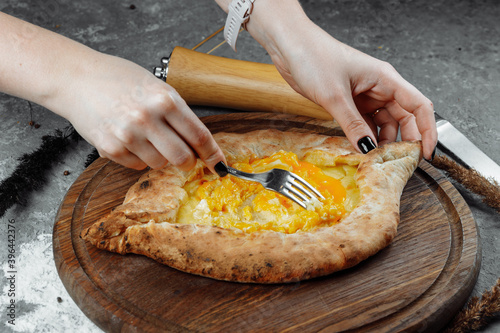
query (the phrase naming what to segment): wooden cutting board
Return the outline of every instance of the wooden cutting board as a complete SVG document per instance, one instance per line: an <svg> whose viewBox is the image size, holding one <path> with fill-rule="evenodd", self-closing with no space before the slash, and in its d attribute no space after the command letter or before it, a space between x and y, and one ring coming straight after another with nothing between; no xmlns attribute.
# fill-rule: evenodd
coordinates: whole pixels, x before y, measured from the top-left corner
<svg viewBox="0 0 500 333"><path fill-rule="evenodd" d="M476 226L469 208L458 192L439 171L423 160L405 188L401 200L401 221L397 236L391 245L354 268L325 277L296 283L274 285L244 284L218 281L181 272L139 255L120 255L99 250L81 240L79 233L122 202L127 190L145 172L127 169L107 160L99 159L83 172L69 190L57 214L53 237L54 258L61 280L76 303L86 315L105 331L116 332L202 331L206 332L287 331L313 332L322 331L333 332L351 330L362 332L436 331L447 323L465 303L475 283L480 265L480 248ZM288 115L257 113L236 113L202 118L212 133L223 131L244 132L256 129L273 128L287 131L312 132L330 135L342 135L341 131L330 121Z"/></svg>

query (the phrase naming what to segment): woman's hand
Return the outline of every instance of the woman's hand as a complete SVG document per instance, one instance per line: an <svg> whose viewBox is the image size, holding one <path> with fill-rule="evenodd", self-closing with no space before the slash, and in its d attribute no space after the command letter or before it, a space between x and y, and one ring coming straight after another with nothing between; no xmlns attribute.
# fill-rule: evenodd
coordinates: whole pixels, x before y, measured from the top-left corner
<svg viewBox="0 0 500 333"><path fill-rule="evenodd" d="M106 157L130 168L141 169L146 167L161 168L168 162L187 170L193 167L198 155L212 171L215 164L224 160L224 156L209 131L175 90L138 65L124 59L97 53L94 60L88 63L75 75L74 80L65 90L72 90L65 95L71 94L71 101L58 100L58 105L64 105L72 111L64 115L74 124L77 131L89 142L97 148L101 156Z"/></svg>
<svg viewBox="0 0 500 333"><path fill-rule="evenodd" d="M278 70L284 78L295 90L323 107L335 118L353 145L365 153L375 147L376 143L382 144L395 141L400 129L402 140L423 140L423 156L431 161L437 141L437 134L432 103L413 86L401 77L391 65L354 49L338 41L308 19L296 1L284 0L264 1L255 1L254 8L247 26L249 32L266 48Z"/></svg>
<svg viewBox="0 0 500 333"><path fill-rule="evenodd" d="M159 80L150 72L132 62L98 52L60 35L0 12L0 72L0 91L38 103L69 120L82 137L97 148L101 156L106 157L130 168L141 169L146 167L161 168L168 162L185 169L193 167L198 155L214 173L214 165L226 159L209 131L172 87Z"/></svg>
<svg viewBox="0 0 500 333"><path fill-rule="evenodd" d="M367 136L380 144L396 141L399 128L402 140L423 140L424 157L432 160L432 154L437 141L437 136L432 103L412 85L402 78L390 64L376 59L337 41L318 28L312 28L308 33L312 37L304 39L300 48L273 55L273 60L278 70L294 89L323 107L336 119L353 145L361 148L360 141Z"/></svg>

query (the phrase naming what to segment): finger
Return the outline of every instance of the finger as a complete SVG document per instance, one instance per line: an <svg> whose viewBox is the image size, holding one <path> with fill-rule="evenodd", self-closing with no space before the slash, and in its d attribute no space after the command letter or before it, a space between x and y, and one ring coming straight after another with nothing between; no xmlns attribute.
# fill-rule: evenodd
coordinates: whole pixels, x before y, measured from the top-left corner
<svg viewBox="0 0 500 333"><path fill-rule="evenodd" d="M167 106L175 109L175 104L164 103L169 100L168 95L163 92L151 96L146 105L138 106L134 109L127 109L127 117L111 125L110 130L120 143L126 148L151 167L157 169L164 167L169 162L183 170L187 171L194 167L196 160L195 154L189 146L166 121L164 117Z"/></svg>
<svg viewBox="0 0 500 333"><path fill-rule="evenodd" d="M341 96L336 96L336 100L332 101L326 105L322 105L334 118L339 124L353 146L357 148L360 152L365 153L375 148L376 148L376 138L373 131L361 115L357 109L352 98L351 98L349 94L345 94ZM348 96L347 98L343 96Z"/></svg>
<svg viewBox="0 0 500 333"><path fill-rule="evenodd" d="M400 126L400 125L388 111L388 110L382 106L389 104L385 101L383 101L372 98L363 93L354 97L354 100L357 107L363 115L363 117L372 128L374 128L369 124L373 123L373 126L378 129L377 137L379 146L391 142L396 142ZM373 109L377 111L372 112ZM417 130L417 136L419 135Z"/></svg>
<svg viewBox="0 0 500 333"><path fill-rule="evenodd" d="M109 155L109 149L112 149L115 159L118 158L118 154L124 156L128 154L132 154L139 159L145 164L155 169L159 169L166 165L167 161L167 157L160 153L148 139L147 136L152 135L150 134L158 131L155 129L157 122L153 121L149 122L154 125L145 130L140 126L136 126L124 125L120 123L112 125L110 128L113 135L113 139L108 139L108 144L111 147L107 150Z"/></svg>
<svg viewBox="0 0 500 333"><path fill-rule="evenodd" d="M116 140L114 139L110 139L105 141L107 142L99 147L96 147L101 157L109 159L128 168L139 170L144 170L147 166L147 164L127 149Z"/></svg>
<svg viewBox="0 0 500 333"><path fill-rule="evenodd" d="M157 169L164 167L169 162L183 170L187 171L194 167L196 160L196 156L189 146L166 121L163 117L159 116L148 118L148 126L146 130L143 126L135 127L135 132L133 129L123 130L115 130L115 135L122 143L126 148L134 153L151 167Z"/></svg>
<svg viewBox="0 0 500 333"><path fill-rule="evenodd" d="M362 114L362 117L367 124L368 125L377 141L378 143L379 141L378 128L373 119L372 114Z"/></svg>
<svg viewBox="0 0 500 333"><path fill-rule="evenodd" d="M372 118L376 126L380 128L378 135L378 141L379 145L383 145L387 143L396 141L399 129L399 124L385 108L381 108Z"/></svg>
<svg viewBox="0 0 500 333"><path fill-rule="evenodd" d="M153 130L148 134L148 138L156 150L172 164L183 170L187 171L193 168L196 163L196 158L195 154L191 148L178 134L172 127L167 124L165 119L157 120L158 126L155 130Z"/></svg>
<svg viewBox="0 0 500 333"><path fill-rule="evenodd" d="M422 138L423 152L424 158L431 160L437 141L437 132L432 102L421 93L415 87L401 77L399 84L401 87L394 92L394 98L401 107L415 116L415 121Z"/></svg>
<svg viewBox="0 0 500 333"><path fill-rule="evenodd" d="M364 94L359 94L353 98L355 105L357 109L371 129L378 141L380 141L377 124L374 121L374 116L383 106L386 102L381 102L368 97Z"/></svg>
<svg viewBox="0 0 500 333"><path fill-rule="evenodd" d="M138 133L138 129L128 127L122 128L114 125L113 132L118 143L116 144L124 147L124 155L128 152L132 154L138 158L153 169L159 169L165 166L168 162L165 156L158 151L150 141L144 135L144 133ZM149 134L154 131L154 127L150 127L147 132Z"/></svg>
<svg viewBox="0 0 500 333"><path fill-rule="evenodd" d="M399 123L401 135L401 140L406 141L421 140L422 137L416 122L416 118L413 114L408 112L401 107L397 102L394 101L386 104L385 108L395 120Z"/></svg>
<svg viewBox="0 0 500 333"><path fill-rule="evenodd" d="M155 146L149 141L145 141L139 145L134 145L131 147L127 147L129 151L135 155L150 167L154 169L160 169L164 167L169 161L161 152L157 150Z"/></svg>
<svg viewBox="0 0 500 333"><path fill-rule="evenodd" d="M192 111L181 97L176 92L171 94L177 107L176 112L170 112L166 114L165 119L171 125L187 144L195 150L198 155L205 163L210 170L215 174L214 166L221 161L226 162L225 158L222 151L208 129Z"/></svg>

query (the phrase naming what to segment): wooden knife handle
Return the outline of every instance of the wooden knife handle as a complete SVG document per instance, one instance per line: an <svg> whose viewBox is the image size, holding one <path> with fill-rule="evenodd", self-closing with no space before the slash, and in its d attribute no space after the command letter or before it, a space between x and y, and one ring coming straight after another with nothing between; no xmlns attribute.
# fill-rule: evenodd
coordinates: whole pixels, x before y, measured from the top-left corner
<svg viewBox="0 0 500 333"><path fill-rule="evenodd" d="M308 116L321 119L333 119L323 108L294 91L282 77L273 65L232 59L205 54L180 47L176 47L170 57L166 82L177 90L187 103L191 105L200 105L222 107L250 111L273 112Z"/></svg>

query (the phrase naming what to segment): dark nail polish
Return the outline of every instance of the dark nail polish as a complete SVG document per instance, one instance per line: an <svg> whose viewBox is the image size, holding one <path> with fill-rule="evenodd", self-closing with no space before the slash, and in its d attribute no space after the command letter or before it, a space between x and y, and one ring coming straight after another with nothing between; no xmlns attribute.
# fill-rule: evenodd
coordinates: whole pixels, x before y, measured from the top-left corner
<svg viewBox="0 0 500 333"><path fill-rule="evenodd" d="M429 162L432 162L434 160L436 153L436 147L435 147L432 153L431 158L430 160L426 159L425 160Z"/></svg>
<svg viewBox="0 0 500 333"><path fill-rule="evenodd" d="M362 153L366 154L367 153L372 150L376 148L376 146L372 140L369 136L368 136L361 138L358 142L358 146Z"/></svg>
<svg viewBox="0 0 500 333"><path fill-rule="evenodd" d="M228 171L226 166L222 161L218 163L214 166L214 168L215 170L220 177L223 177L227 175L228 173Z"/></svg>

